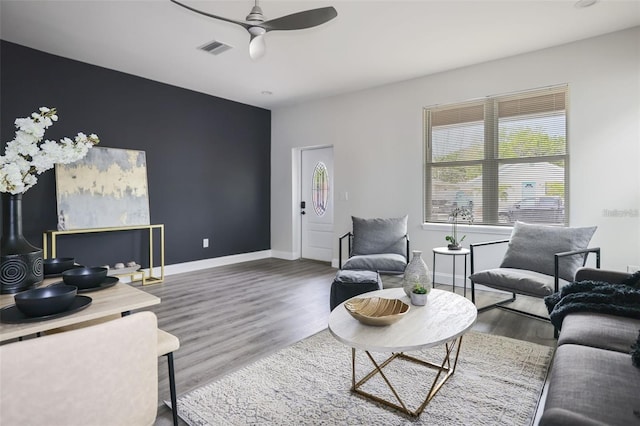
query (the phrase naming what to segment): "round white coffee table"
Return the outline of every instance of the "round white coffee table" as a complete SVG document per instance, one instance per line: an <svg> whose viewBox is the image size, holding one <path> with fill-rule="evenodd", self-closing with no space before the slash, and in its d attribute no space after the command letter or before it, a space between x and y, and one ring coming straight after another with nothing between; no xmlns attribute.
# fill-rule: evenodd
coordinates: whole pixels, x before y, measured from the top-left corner
<svg viewBox="0 0 640 426"><path fill-rule="evenodd" d="M357 298L378 297L393 299L399 299L410 305L410 309L401 320L388 326L377 327L362 324L350 315L344 307L344 302L337 306L330 314L328 327L333 336L339 341L352 348L352 391L373 400L394 408L415 417L419 416L441 387L455 371L463 335L474 325L477 317L477 309L468 299L451 292L435 289L431 290L426 306L413 306L402 288L393 288L361 294ZM405 359L438 371L423 403L414 410L409 410L383 372L384 366L396 359ZM396 397L398 404L363 391L360 387L375 374L380 374ZM445 345L445 357L441 362L435 363L409 356L403 353L432 347L438 345ZM357 381L355 367L356 349L365 351L374 366L373 370ZM380 363L375 361L369 352L387 352L392 353L388 359Z"/></svg>

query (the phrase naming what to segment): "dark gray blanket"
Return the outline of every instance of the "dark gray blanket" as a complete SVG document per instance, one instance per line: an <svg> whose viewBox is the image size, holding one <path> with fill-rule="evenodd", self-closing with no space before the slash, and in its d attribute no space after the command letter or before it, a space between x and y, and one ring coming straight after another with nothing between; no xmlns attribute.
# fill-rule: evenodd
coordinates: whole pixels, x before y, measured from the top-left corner
<svg viewBox="0 0 640 426"><path fill-rule="evenodd" d="M620 284L614 284L596 281L583 281L570 283L557 292L544 298L552 323L557 329L561 329L563 319L568 314L574 312L596 312L640 319L640 273L636 273Z"/></svg>

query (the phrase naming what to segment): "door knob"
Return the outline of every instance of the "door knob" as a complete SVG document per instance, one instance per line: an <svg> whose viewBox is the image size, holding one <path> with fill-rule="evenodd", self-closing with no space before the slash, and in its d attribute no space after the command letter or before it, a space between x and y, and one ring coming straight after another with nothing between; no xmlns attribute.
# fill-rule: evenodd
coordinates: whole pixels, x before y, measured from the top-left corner
<svg viewBox="0 0 640 426"><path fill-rule="evenodd" d="M307 213L305 211L301 211L301 214L304 215Z"/></svg>

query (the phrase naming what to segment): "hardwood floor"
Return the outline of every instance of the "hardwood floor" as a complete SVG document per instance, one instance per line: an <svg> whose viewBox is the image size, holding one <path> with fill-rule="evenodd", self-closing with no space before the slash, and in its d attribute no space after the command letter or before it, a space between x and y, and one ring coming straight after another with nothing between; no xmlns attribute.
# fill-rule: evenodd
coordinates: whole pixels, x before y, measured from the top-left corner
<svg viewBox="0 0 640 426"><path fill-rule="evenodd" d="M307 260L288 261L279 259L265 259L187 273L167 276L164 283L140 288L161 298L163 302L151 309L158 315L159 327L177 336L181 343L180 349L174 353L177 391L178 395L197 388L326 328L329 314L329 292L336 270L325 263ZM504 311L493 309L479 315L474 330L554 346L553 329L549 323ZM171 413L162 403L169 395L166 361L163 356L159 361L159 404L157 426L171 425ZM543 314L546 310L541 300L521 297L513 305ZM476 297L480 307L496 298L495 293L484 292ZM394 277L382 277L386 287L399 285L399 280ZM436 286L450 290L451 286Z"/></svg>

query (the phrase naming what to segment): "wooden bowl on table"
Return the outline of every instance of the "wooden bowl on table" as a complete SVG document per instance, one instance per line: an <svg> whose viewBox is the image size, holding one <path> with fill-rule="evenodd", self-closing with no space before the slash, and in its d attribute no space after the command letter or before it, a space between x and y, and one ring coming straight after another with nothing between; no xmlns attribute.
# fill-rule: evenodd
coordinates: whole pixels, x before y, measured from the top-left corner
<svg viewBox="0 0 640 426"><path fill-rule="evenodd" d="M410 306L398 299L389 299L377 297L369 298L354 298L347 301L344 305L348 312L356 319L362 323L367 325L380 326L390 325L402 319L409 310Z"/></svg>

